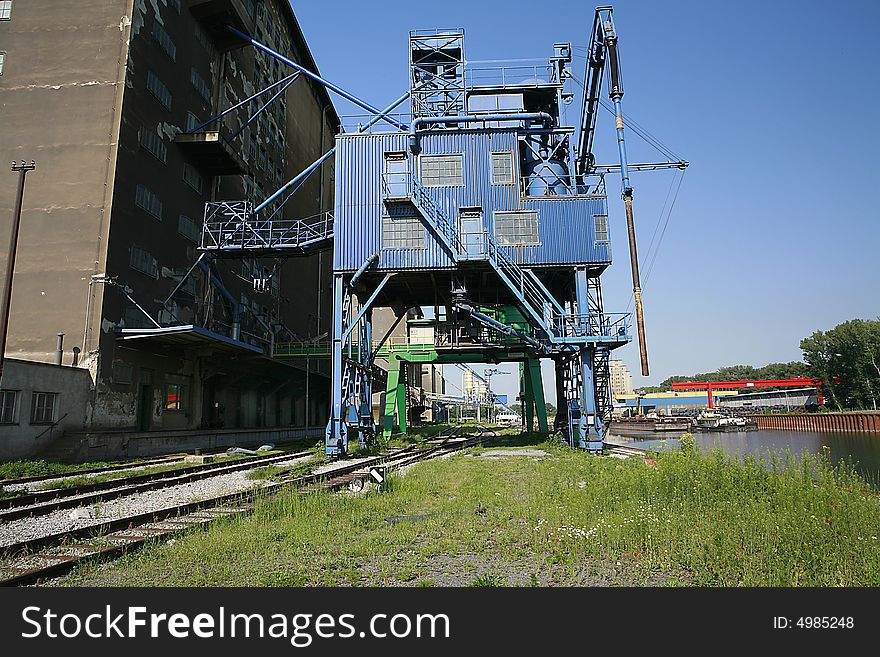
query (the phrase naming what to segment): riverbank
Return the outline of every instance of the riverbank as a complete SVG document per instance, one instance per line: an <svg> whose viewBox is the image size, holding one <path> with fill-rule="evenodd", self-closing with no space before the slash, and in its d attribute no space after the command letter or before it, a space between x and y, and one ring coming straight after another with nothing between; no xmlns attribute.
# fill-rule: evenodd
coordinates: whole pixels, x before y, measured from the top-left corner
<svg viewBox="0 0 880 657"><path fill-rule="evenodd" d="M859 478L809 457L766 469L755 458L737 461L718 452L702 456L697 449L662 453L650 460L601 458L546 442L513 440L443 460L422 463L393 478L389 491L364 495L288 494L260 501L253 515L227 519L166 544L155 545L111 564L89 566L65 578L60 584L83 586L326 586L349 585L433 586L676 585L721 586L871 586L880 585L880 501Z"/></svg>
<svg viewBox="0 0 880 657"><path fill-rule="evenodd" d="M835 431L880 433L880 412L871 412L861 411L859 412L822 413L785 413L747 416L756 422L758 429L767 430Z"/></svg>

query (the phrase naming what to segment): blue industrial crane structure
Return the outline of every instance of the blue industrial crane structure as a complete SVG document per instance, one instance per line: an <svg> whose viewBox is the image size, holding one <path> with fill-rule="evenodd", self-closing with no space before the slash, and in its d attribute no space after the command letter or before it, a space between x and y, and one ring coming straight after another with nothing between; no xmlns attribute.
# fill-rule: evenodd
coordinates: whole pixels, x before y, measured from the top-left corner
<svg viewBox="0 0 880 657"><path fill-rule="evenodd" d="M599 451L611 406L608 364L610 351L631 341L629 315L605 313L600 278L612 261L604 174L610 169L595 166L592 145L603 69L609 68L609 94L616 110L620 168L627 214L644 370L647 366L632 216L632 196L625 145L616 36L609 7L600 7L594 22L580 127L566 125L562 112L574 99L571 44L556 43L545 65L477 65L466 63L463 29L412 31L409 38L410 90L383 110L370 105L234 27L226 27L232 34L295 70L277 84L290 84L298 74L313 79L370 113L370 122L337 136L335 147L260 204L232 201L207 203L201 249L214 256L264 255L286 257L333 247L333 300L331 412L326 431L326 454L331 457L346 455L350 439L369 445L379 433L370 404L376 378L375 360L388 335L374 342L372 314L375 307L391 307L399 317L411 309L432 308L434 345L430 356L437 362L522 362L534 371L541 358L555 362L558 413L554 425L569 445ZM335 157L335 207L332 213L306 219L282 219L285 201L330 157ZM404 119L391 113L408 99L411 113Z"/></svg>

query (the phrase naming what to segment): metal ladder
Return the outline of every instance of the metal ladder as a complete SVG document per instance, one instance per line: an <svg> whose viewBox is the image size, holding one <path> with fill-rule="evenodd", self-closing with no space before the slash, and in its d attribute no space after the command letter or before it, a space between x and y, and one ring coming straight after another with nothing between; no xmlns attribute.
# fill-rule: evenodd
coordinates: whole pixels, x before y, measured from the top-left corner
<svg viewBox="0 0 880 657"><path fill-rule="evenodd" d="M598 347L593 354L593 372L595 391L595 400L597 413L605 427L611 419L612 403L611 393L610 368L609 362L610 358L610 350L605 347Z"/></svg>

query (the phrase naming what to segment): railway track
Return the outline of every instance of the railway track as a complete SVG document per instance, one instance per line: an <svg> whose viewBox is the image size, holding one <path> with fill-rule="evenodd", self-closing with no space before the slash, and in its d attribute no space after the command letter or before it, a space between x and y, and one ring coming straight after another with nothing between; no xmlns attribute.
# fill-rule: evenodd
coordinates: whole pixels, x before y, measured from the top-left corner
<svg viewBox="0 0 880 657"><path fill-rule="evenodd" d="M0 548L6 558L0 558L0 586L19 586L37 583L69 572L78 565L90 560L115 558L140 547L152 539L166 538L194 527L205 525L219 518L249 513L258 497L270 495L289 489L296 489L305 493L317 490L337 490L347 486L371 466L382 464L390 471L420 461L456 452L479 443L491 432L481 426L478 436L458 437L463 427L454 427L446 435L441 434L419 445L393 450L388 453L351 462L340 462L306 475L271 483L249 490L176 505L159 510L113 519L83 528L55 533Z"/></svg>
<svg viewBox="0 0 880 657"><path fill-rule="evenodd" d="M151 473L89 484L67 489L60 488L25 494L0 500L0 522L47 514L57 510L91 505L108 500L216 476L255 468L311 455L311 449L265 457L247 458L230 462L197 465L181 470Z"/></svg>

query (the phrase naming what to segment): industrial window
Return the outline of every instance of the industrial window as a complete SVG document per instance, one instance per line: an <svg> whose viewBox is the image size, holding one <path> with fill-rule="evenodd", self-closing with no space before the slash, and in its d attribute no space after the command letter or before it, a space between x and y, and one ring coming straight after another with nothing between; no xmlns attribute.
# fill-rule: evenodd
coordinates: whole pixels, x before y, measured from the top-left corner
<svg viewBox="0 0 880 657"><path fill-rule="evenodd" d="M6 56L6 52L0 51L0 75L2 75Z"/></svg>
<svg viewBox="0 0 880 657"><path fill-rule="evenodd" d="M135 204L139 207L160 220L162 220L163 212L163 204L156 194L142 185L138 184L136 189Z"/></svg>
<svg viewBox="0 0 880 657"><path fill-rule="evenodd" d="M503 153L491 153L493 184L510 184L514 182L513 175L513 163L511 153L507 152Z"/></svg>
<svg viewBox="0 0 880 657"><path fill-rule="evenodd" d="M126 328L151 328L155 326L147 316L137 307L133 305L129 305L124 309L121 321L121 325Z"/></svg>
<svg viewBox="0 0 880 657"><path fill-rule="evenodd" d="M152 37L168 55L172 61L176 61L176 46L170 36L161 24L157 21L153 23Z"/></svg>
<svg viewBox="0 0 880 657"><path fill-rule="evenodd" d="M416 214L409 215L387 216L383 217L382 248L402 248L425 249L425 226Z"/></svg>
<svg viewBox="0 0 880 657"><path fill-rule="evenodd" d="M0 0L0 20L11 20L12 0Z"/></svg>
<svg viewBox="0 0 880 657"><path fill-rule="evenodd" d="M166 164L167 158L167 148L161 136L153 130L143 127L139 131L139 140L142 146L160 161Z"/></svg>
<svg viewBox="0 0 880 657"><path fill-rule="evenodd" d="M148 251L137 245L132 245L130 249L130 266L134 269L157 279L159 274L158 262Z"/></svg>
<svg viewBox="0 0 880 657"><path fill-rule="evenodd" d="M250 137L250 141L248 153L250 163L255 164L257 159L257 139L255 133L251 131Z"/></svg>
<svg viewBox="0 0 880 657"><path fill-rule="evenodd" d="M192 274L187 275L190 271L185 268L175 268L173 271L173 278L174 284L172 288L173 289L179 284L181 284L178 291L183 292L192 296L196 294L197 279L196 275Z"/></svg>
<svg viewBox="0 0 880 657"><path fill-rule="evenodd" d="M31 424L49 424L54 423L57 394L48 392L34 392L32 396Z"/></svg>
<svg viewBox="0 0 880 657"><path fill-rule="evenodd" d="M192 29L194 30L196 37L199 42L212 59L216 56L216 49L208 34L201 26L198 22L197 22L192 25Z"/></svg>
<svg viewBox="0 0 880 657"><path fill-rule="evenodd" d="M164 404L164 410L169 411L184 411L184 397L185 387L179 384L168 383L165 387Z"/></svg>
<svg viewBox="0 0 880 657"><path fill-rule="evenodd" d="M201 124L201 120L197 116L191 112L187 112L186 131L191 132Z"/></svg>
<svg viewBox="0 0 880 657"><path fill-rule="evenodd" d="M607 215L594 215L594 227L595 240L597 243L602 242L607 243L609 238L608 234Z"/></svg>
<svg viewBox="0 0 880 657"><path fill-rule="evenodd" d="M191 82L194 87L206 102L210 102L211 91L210 87L195 68L191 68Z"/></svg>
<svg viewBox="0 0 880 657"><path fill-rule="evenodd" d="M172 103L172 95L168 89L151 70L147 72L147 88L154 96L166 109L170 110Z"/></svg>
<svg viewBox="0 0 880 657"><path fill-rule="evenodd" d="M0 424L12 424L16 423L18 391L14 390L0 390Z"/></svg>
<svg viewBox="0 0 880 657"><path fill-rule="evenodd" d="M440 156L422 156L420 162L422 183L426 186L458 186L463 185L462 164L463 159L462 155L444 155Z"/></svg>
<svg viewBox="0 0 880 657"><path fill-rule="evenodd" d="M198 243L199 239L199 231L194 220L186 215L179 215L178 228L178 233L182 235L194 243Z"/></svg>
<svg viewBox="0 0 880 657"><path fill-rule="evenodd" d="M194 190L201 194L203 190L203 179L196 168L188 163L184 163L183 170L183 180Z"/></svg>
<svg viewBox="0 0 880 657"><path fill-rule="evenodd" d="M539 243L538 234L538 219L537 212L498 212L494 213L495 227L495 235L500 245L505 246L526 245Z"/></svg>

